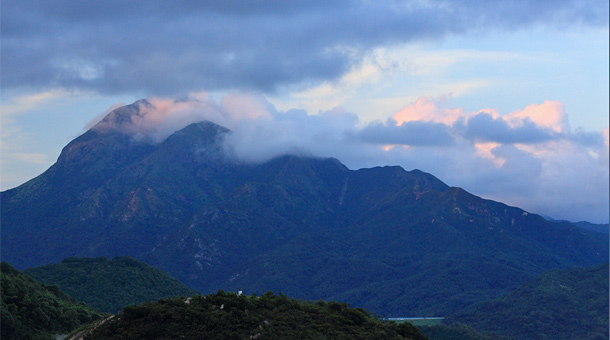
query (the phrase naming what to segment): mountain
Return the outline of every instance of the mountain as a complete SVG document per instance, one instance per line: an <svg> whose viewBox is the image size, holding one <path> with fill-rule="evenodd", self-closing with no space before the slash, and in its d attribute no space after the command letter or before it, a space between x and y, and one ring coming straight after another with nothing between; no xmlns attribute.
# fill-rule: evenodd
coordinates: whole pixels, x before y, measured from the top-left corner
<svg viewBox="0 0 610 340"><path fill-rule="evenodd" d="M334 302L306 302L290 299L283 295L277 296L270 292L260 296L248 296L220 291L215 294L193 297L189 299L169 299L127 307L116 317L102 325L88 335L87 339L93 340L114 339L166 339L175 338L198 339L348 339L395 339L428 340L415 327L408 324L401 325L383 323L364 310L357 308L351 308L346 304Z"/></svg>
<svg viewBox="0 0 610 340"><path fill-rule="evenodd" d="M50 264L25 270L24 273L45 284L58 286L62 291L96 309L107 313L118 313L123 307L148 301L155 301L163 298L193 295L197 293L190 289L176 279L170 276L165 272L134 259L127 257L116 257L110 260L102 257L98 258L68 258L56 264Z"/></svg>
<svg viewBox="0 0 610 340"><path fill-rule="evenodd" d="M270 290L298 298L344 301L387 316L445 316L475 303L499 297L549 269L596 265L608 261L608 236L585 230L568 223L553 223L515 207L477 197L459 188L448 186L433 176L418 170L407 171L396 166L351 170L335 159L283 155L262 163L243 163L231 156L222 140L232 132L211 122L192 123L161 141L149 139L134 125L149 105L145 100L117 109L65 147L54 165L41 175L16 188L2 192L2 257L22 269L60 261L66 257L131 256L163 270L204 294L222 289L260 294Z"/></svg>
<svg viewBox="0 0 610 340"><path fill-rule="evenodd" d="M447 322L467 323L479 330L491 331L519 339L537 340L550 339L608 339L609 315L609 267L607 263L591 268L573 268L547 272L512 292L500 298L486 302L447 318Z"/></svg>
<svg viewBox="0 0 610 340"><path fill-rule="evenodd" d="M80 303L63 293L56 286L46 286L21 273L6 262L1 262L1 295L2 299L1 308L1 339L11 340L52 339L54 334L66 334L80 326L102 318L103 314Z"/></svg>

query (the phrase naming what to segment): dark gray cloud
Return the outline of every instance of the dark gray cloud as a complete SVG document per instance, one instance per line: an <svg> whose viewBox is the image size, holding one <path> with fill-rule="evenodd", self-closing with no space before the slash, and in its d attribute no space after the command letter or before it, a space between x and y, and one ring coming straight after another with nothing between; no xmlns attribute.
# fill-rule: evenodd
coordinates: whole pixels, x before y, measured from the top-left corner
<svg viewBox="0 0 610 340"><path fill-rule="evenodd" d="M604 137L598 133L592 132L583 131L582 129L578 129L572 133L571 132L570 138L576 144L584 146L596 146L603 145L604 141Z"/></svg>
<svg viewBox="0 0 610 340"><path fill-rule="evenodd" d="M587 132L578 130L574 132L558 132L548 127L537 124L528 118L519 119L519 124L512 126L502 117L494 117L490 114L482 112L469 117L461 117L451 125L443 123L427 121L409 121L398 125L395 120L390 119L385 124L378 121L370 123L359 129L355 129L348 134L351 140L372 144L429 147L455 146L458 138L466 140L470 143L494 143L510 145L515 144L535 145L548 142L565 140L584 147L600 147L603 143L603 137L598 133Z"/></svg>
<svg viewBox="0 0 610 340"><path fill-rule="evenodd" d="M459 119L453 126L456 130L460 131L461 135L466 138L478 142L493 142L505 144L513 144L517 143L524 144L533 144L540 143L562 138L563 136L548 128L537 125L529 119L525 119L521 120L521 125L512 127L503 118L493 118L492 115L485 113L480 113L467 119L463 118Z"/></svg>
<svg viewBox="0 0 610 340"><path fill-rule="evenodd" d="M6 0L2 4L2 88L62 86L68 88L91 89L107 93L131 92L141 94L174 95L204 88L209 90L236 89L270 93L284 85L303 85L338 78L362 58L363 50L388 44L435 38L478 30L522 28L541 23L562 26L573 25L608 25L608 2L550 1L492 1L482 5L480 1L394 1L380 2L358 1L186 1L159 2L143 1L67 1L63 2Z"/></svg>
<svg viewBox="0 0 610 340"><path fill-rule="evenodd" d="M406 122L398 126L395 121L391 120L386 125L379 122L372 123L359 130L353 134L353 138L366 143L389 145L424 146L449 146L454 144L454 138L450 127L441 123L417 121Z"/></svg>

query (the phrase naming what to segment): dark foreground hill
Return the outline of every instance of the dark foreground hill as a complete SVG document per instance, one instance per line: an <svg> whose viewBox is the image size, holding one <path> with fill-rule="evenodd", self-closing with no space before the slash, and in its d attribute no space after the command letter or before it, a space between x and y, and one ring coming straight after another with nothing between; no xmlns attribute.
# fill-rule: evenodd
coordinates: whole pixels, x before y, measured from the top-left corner
<svg viewBox="0 0 610 340"><path fill-rule="evenodd" d="M447 322L467 323L479 330L491 331L523 340L580 339L600 340L608 339L609 323L609 267L607 263L593 268L577 268L547 272L507 295L495 300L483 303L466 311L447 318Z"/></svg>
<svg viewBox="0 0 610 340"><path fill-rule="evenodd" d="M346 303L306 302L290 299L283 295L277 296L269 292L259 296L248 296L220 291L215 294L185 298L168 299L127 307L118 315L95 330L86 339L91 340L114 339L205 339L209 340L242 339L378 339L401 339L424 340L428 339L409 323L400 325L384 323L370 315L363 309L349 307Z"/></svg>
<svg viewBox="0 0 610 340"><path fill-rule="evenodd" d="M444 325L428 326L423 326L419 327L421 332L425 334L430 340L514 340L514 339L501 336L494 333L486 333L482 334L471 327L466 325L456 323L449 326Z"/></svg>
<svg viewBox="0 0 610 340"><path fill-rule="evenodd" d="M2 299L1 310L1 338L5 340L52 340L54 334L66 334L80 326L101 318L103 314L80 303L64 294L56 287L43 285L15 269L6 262L1 262L1 295Z"/></svg>
<svg viewBox="0 0 610 340"><path fill-rule="evenodd" d="M150 104L144 100L113 111L102 122L68 144L52 168L23 185L1 193L2 258L23 269L61 260L67 257L132 256L161 269L205 294L219 289L263 293L270 290L298 298L344 301L386 316L444 316L481 301L498 297L549 269L595 265L608 261L608 236L580 229L569 223L553 223L515 207L477 197L461 189L448 186L433 176L418 170L408 171L396 166L351 170L336 160L284 155L259 164L244 164L230 157L223 140L231 131L210 122L193 123L158 143L149 142L130 127Z"/></svg>
<svg viewBox="0 0 610 340"><path fill-rule="evenodd" d="M51 264L26 270L26 274L47 285L56 285L64 292L74 298L100 311L112 313L118 313L123 307L148 301L155 301L163 298L192 295L196 293L165 272L134 259L127 257L117 257L110 260L103 258L68 258L57 264Z"/></svg>

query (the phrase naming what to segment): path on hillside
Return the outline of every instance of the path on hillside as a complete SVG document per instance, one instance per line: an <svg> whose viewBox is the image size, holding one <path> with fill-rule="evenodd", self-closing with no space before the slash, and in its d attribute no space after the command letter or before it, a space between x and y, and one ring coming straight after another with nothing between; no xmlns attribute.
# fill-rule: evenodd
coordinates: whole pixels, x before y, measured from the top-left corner
<svg viewBox="0 0 610 340"><path fill-rule="evenodd" d="M112 315L100 321L94 323L89 327L75 334L68 338L64 339L65 340L83 340L85 335L86 336L98 327L114 317L114 315Z"/></svg>

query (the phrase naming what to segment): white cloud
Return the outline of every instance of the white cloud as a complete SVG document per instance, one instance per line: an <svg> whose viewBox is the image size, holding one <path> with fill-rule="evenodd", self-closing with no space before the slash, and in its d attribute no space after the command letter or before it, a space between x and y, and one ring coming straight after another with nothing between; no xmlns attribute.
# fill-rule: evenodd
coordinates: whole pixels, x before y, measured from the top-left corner
<svg viewBox="0 0 610 340"><path fill-rule="evenodd" d="M407 102L415 100L424 93L440 96L449 93L454 98L472 94L483 88L494 86L498 82L490 76L468 77L462 76L456 77L454 72L465 65L469 67L502 63L508 61L513 61L523 57L513 53L492 51L483 51L452 49L446 50L436 50L425 44L394 44L396 45L377 48L369 52L338 79L325 81L313 86L286 94L271 97L271 101L281 109L287 110L296 106L310 112L315 112L320 108L330 109L336 106L348 105L351 110L357 109L363 122L375 120L381 115L387 115L400 109Z"/></svg>
<svg viewBox="0 0 610 340"><path fill-rule="evenodd" d="M27 112L47 104L52 101L63 99L71 95L71 92L61 88L47 91L24 95L14 97L10 99L9 103L2 103L2 115L3 117L15 115Z"/></svg>

